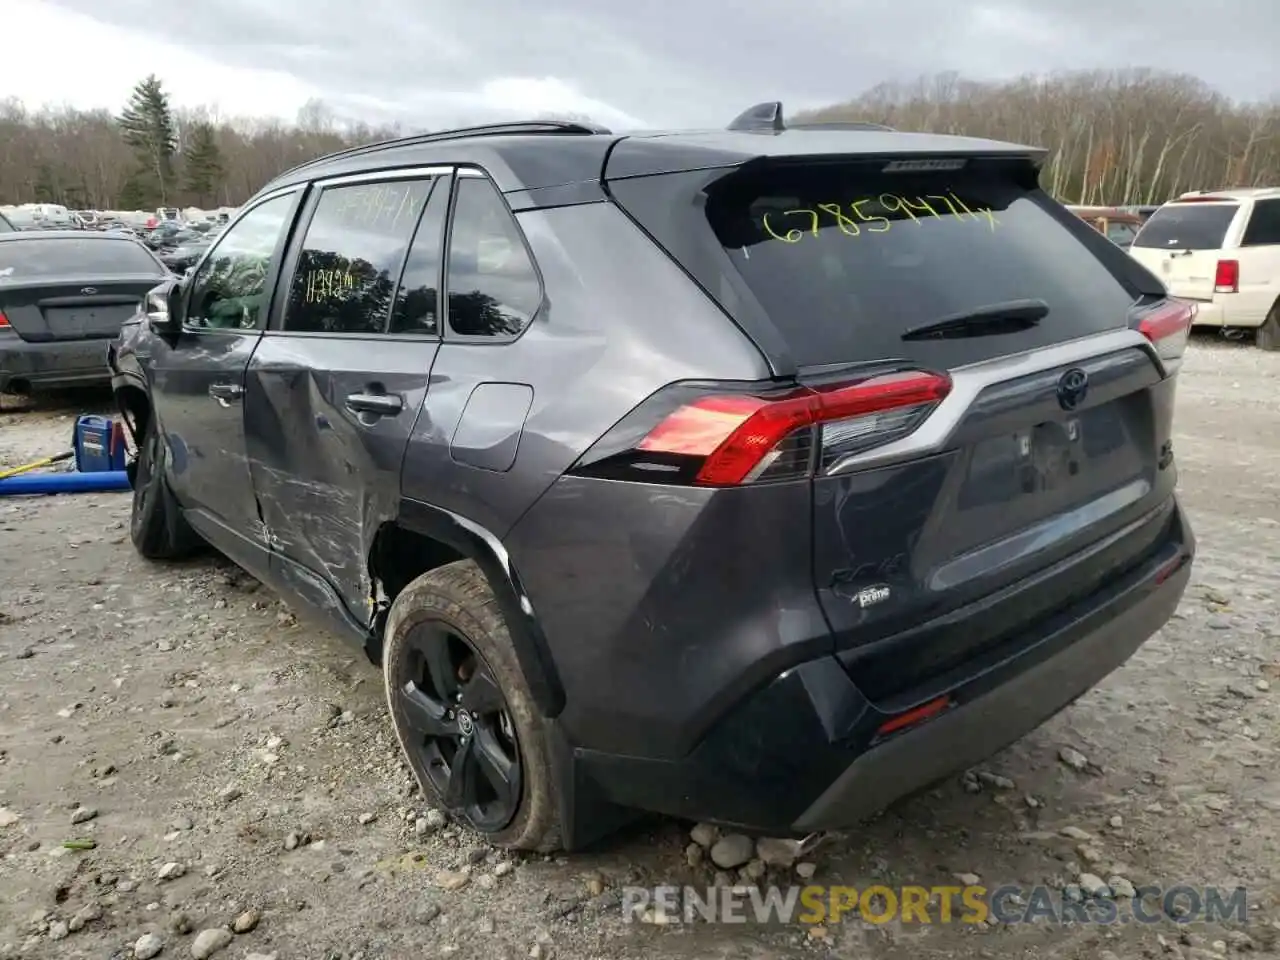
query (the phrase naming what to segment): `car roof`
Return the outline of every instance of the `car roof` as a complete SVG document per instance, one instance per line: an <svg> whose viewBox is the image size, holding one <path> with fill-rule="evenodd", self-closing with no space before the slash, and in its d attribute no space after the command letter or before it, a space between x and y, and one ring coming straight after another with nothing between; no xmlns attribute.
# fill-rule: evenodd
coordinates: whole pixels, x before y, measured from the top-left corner
<svg viewBox="0 0 1280 960"><path fill-rule="evenodd" d="M137 242L131 238L119 236L108 232L89 231L70 229L51 229L45 230L22 231L0 234L0 242L7 242L36 239L86 239L119 242Z"/></svg>
<svg viewBox="0 0 1280 960"><path fill-rule="evenodd" d="M1280 198L1280 187L1256 187L1254 188L1230 188L1195 191L1184 193L1169 202L1174 204L1194 202L1212 202L1216 201L1233 202L1261 199Z"/></svg>
<svg viewBox="0 0 1280 960"><path fill-rule="evenodd" d="M728 129L614 132L588 122L528 121L417 135L356 147L310 161L277 176L261 190L261 194L318 179L449 164L483 166L503 193L600 181L608 162L608 179L699 169L735 166L759 158L901 155L944 157L962 155L1023 156L1040 160L1047 152L1039 148L984 139L937 134L900 132L870 124L783 125L780 104L763 104L747 112ZM762 123L742 125L742 119L765 106L775 111Z"/></svg>

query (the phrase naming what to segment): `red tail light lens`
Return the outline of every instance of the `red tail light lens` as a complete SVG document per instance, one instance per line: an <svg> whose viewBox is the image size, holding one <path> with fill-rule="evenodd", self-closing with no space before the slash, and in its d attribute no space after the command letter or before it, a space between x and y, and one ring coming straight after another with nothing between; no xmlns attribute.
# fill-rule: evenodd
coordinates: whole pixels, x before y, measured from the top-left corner
<svg viewBox="0 0 1280 960"><path fill-rule="evenodd" d="M1169 300L1146 315L1139 322L1138 329L1154 345L1159 356L1164 360L1174 360L1180 358L1185 351L1196 312L1196 305L1185 301Z"/></svg>
<svg viewBox="0 0 1280 960"><path fill-rule="evenodd" d="M808 477L817 469L851 453L888 443L912 432L948 393L952 384L947 376L923 371L900 371L853 382L820 387L796 387L779 392L733 393L710 390L676 393L690 388L676 387L649 400L587 453L574 469L579 474L718 487Z"/></svg>
<svg viewBox="0 0 1280 960"><path fill-rule="evenodd" d="M1239 262L1235 260L1218 260L1216 266L1214 288L1214 293L1237 293L1239 289Z"/></svg>
<svg viewBox="0 0 1280 960"><path fill-rule="evenodd" d="M3 311L0 311L0 328L7 328L11 325L8 320Z"/></svg>

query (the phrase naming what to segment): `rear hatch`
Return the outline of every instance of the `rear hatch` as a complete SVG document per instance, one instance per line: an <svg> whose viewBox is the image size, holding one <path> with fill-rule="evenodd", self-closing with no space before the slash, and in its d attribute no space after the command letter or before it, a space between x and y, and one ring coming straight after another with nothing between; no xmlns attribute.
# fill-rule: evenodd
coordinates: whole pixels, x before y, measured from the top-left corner
<svg viewBox="0 0 1280 960"><path fill-rule="evenodd" d="M1218 263L1229 232L1240 208L1236 201L1196 199L1170 202L1156 211L1139 232L1130 249L1130 254L1160 278L1173 296L1202 301L1212 301L1218 280Z"/></svg>
<svg viewBox="0 0 1280 960"><path fill-rule="evenodd" d="M1191 320L1189 306L1166 299L1159 283L1102 236L1041 193L1030 158L811 160L749 163L736 170L671 174L610 182L611 193L753 337L783 377L812 391L793 423L812 424L773 449L779 459L746 474L747 482L795 482L779 464L803 462L812 487L813 576L841 656L867 694L883 702L913 695L949 670L1006 641L1150 555L1168 525L1174 480L1170 448L1173 370ZM756 412L754 431L763 437L769 425Z"/></svg>
<svg viewBox="0 0 1280 960"><path fill-rule="evenodd" d="M163 279L167 271L135 241L107 237L77 238L34 236L0 243L0 308L10 328L23 340L37 342L113 338L147 293Z"/></svg>

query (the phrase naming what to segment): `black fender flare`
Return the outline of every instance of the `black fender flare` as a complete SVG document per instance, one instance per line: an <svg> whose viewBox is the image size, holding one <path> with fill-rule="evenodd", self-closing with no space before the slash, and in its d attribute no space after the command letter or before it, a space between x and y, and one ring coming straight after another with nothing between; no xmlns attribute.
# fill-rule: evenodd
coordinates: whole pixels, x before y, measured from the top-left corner
<svg viewBox="0 0 1280 960"><path fill-rule="evenodd" d="M545 637L526 591L507 551L499 538L484 527L458 514L417 500L402 498L397 522L406 529L446 544L478 565L494 591L508 628L517 658L536 704L545 718L556 718L564 708L565 694Z"/></svg>

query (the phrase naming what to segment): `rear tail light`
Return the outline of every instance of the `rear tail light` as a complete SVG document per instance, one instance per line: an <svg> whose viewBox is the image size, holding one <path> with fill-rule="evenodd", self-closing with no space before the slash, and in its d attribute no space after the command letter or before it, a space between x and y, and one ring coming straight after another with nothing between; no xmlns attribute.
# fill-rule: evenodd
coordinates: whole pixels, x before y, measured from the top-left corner
<svg viewBox="0 0 1280 960"><path fill-rule="evenodd" d="M10 324L8 320L3 311L0 311L0 329L4 328L8 328Z"/></svg>
<svg viewBox="0 0 1280 960"><path fill-rule="evenodd" d="M1185 351L1196 312L1196 305L1182 300L1168 300L1143 317L1139 322L1138 329L1152 343L1161 359L1166 361L1179 359Z"/></svg>
<svg viewBox="0 0 1280 960"><path fill-rule="evenodd" d="M803 386L772 390L745 391L676 385L651 397L591 448L572 469L574 473L608 478L717 487L806 478L849 455L899 439L915 430L952 388L948 376L913 370L871 376L861 380L817 387Z"/></svg>
<svg viewBox="0 0 1280 960"><path fill-rule="evenodd" d="M1218 260L1216 266L1214 288L1214 293L1239 293L1239 262L1235 260Z"/></svg>

